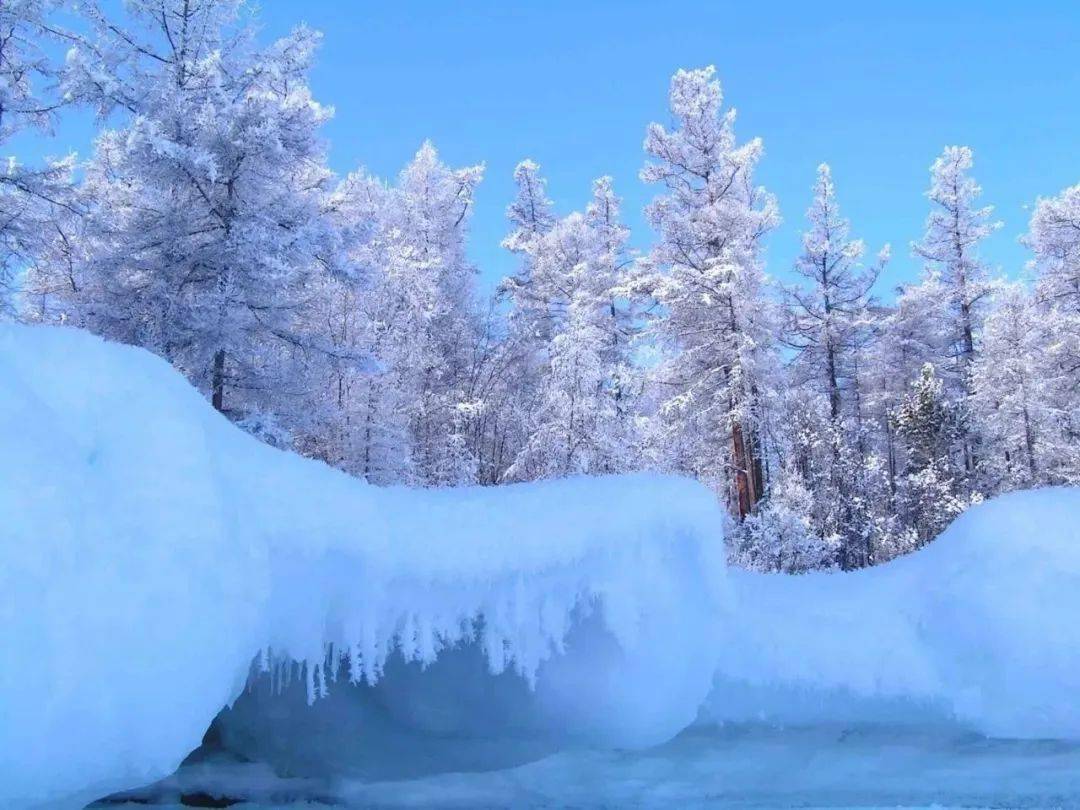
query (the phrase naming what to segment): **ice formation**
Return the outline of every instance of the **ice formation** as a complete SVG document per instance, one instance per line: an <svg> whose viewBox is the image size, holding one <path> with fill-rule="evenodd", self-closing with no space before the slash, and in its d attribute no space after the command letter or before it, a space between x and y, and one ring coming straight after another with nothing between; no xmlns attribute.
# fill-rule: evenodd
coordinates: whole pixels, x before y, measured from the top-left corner
<svg viewBox="0 0 1080 810"><path fill-rule="evenodd" d="M0 806L59 801L69 806L164 776L198 743L212 718L243 692L253 669L265 668L250 688L293 700L290 733L318 736L338 688L378 690L373 702L341 705L347 716L368 723L376 704L400 731L469 733L498 747L509 732L541 752L576 743L610 747L652 746L699 720L949 722L999 737L1080 737L1080 490L1050 490L1010 495L971 510L928 549L880 568L852 574L776 577L724 571L720 510L706 490L688 481L656 476L573 480L502 488L428 491L372 488L322 465L264 446L227 423L165 363L140 350L111 345L75 330L0 326L0 594ZM273 730L246 697L222 732L273 756ZM300 678L300 688L281 688L285 676ZM333 684L333 677L379 686Z"/></svg>
<svg viewBox="0 0 1080 810"><path fill-rule="evenodd" d="M0 805L56 798L90 799L166 775L197 745L214 715L242 691L254 656L264 657L273 672L283 660L301 660L311 698L326 690L328 649L347 653L347 674L356 680L376 681L391 650L423 664L474 633L493 672L508 668L534 686L548 724L594 744L645 745L665 740L690 723L710 687L716 652L713 617L726 592L717 506L705 490L682 480L652 476L567 481L484 490L415 491L372 488L325 466L263 445L231 426L162 361L143 351L112 345L75 330L5 326L0 329L0 532L0 648L6 657L0 678ZM573 625L591 628L569 652L563 648Z"/></svg>

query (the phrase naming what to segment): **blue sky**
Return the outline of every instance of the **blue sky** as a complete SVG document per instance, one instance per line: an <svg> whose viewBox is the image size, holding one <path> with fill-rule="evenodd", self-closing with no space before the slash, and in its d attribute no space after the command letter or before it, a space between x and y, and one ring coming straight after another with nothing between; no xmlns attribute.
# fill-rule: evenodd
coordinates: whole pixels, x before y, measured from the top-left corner
<svg viewBox="0 0 1080 810"><path fill-rule="evenodd" d="M1034 200L1080 180L1080 2L1023 3L983 2L826 3L634 2L435 2L355 3L342 0L263 0L261 14L265 37L277 36L301 20L326 33L313 80L315 95L337 111L326 131L333 168L344 173L362 164L378 175L393 176L427 137L453 166L485 161L488 175L478 195L469 250L488 289L515 264L497 245L506 231L504 211L513 194L512 167L525 156L541 162L559 212L566 213L585 204L593 177L612 174L638 248L651 240L640 210L656 191L638 181L645 125L652 119L667 123L666 90L674 69L715 63L728 102L739 110L739 138L763 137L766 153L758 179L778 196L784 223L768 242L769 271L780 278L789 277L817 163L831 163L842 207L871 251L891 241L895 258L878 287L883 298L896 283L915 278L920 270L907 245L921 234L929 165L945 144L968 144L975 150L976 176L1005 226L987 244L984 257L1010 275L1018 275L1027 256L1017 241ZM86 121L72 121L61 129L47 151L86 150L92 133Z"/></svg>

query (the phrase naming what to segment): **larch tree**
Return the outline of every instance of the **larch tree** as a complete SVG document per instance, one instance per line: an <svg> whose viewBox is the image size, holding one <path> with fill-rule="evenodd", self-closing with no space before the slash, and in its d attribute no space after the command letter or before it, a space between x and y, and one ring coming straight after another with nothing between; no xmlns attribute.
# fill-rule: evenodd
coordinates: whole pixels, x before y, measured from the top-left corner
<svg viewBox="0 0 1080 810"><path fill-rule="evenodd" d="M0 148L6 147L14 136L29 131L48 132L53 125L56 112L67 101L57 90L58 70L49 57L45 45L52 29L47 13L56 5L48 0L5 0L0 6ZM76 201L71 196L72 157L50 161L44 166L28 167L7 156L0 172L0 317L12 316L18 308L15 298L18 271L33 263L50 242L55 223L69 213L77 213Z"/></svg>
<svg viewBox="0 0 1080 810"><path fill-rule="evenodd" d="M1037 273L1040 297L1049 304L1067 312L1080 313L1080 184L1064 189L1057 197L1039 198L1032 215L1029 232L1023 240L1035 255L1034 268Z"/></svg>
<svg viewBox="0 0 1080 810"><path fill-rule="evenodd" d="M1023 240L1035 255L1031 263L1035 276L1035 292L1040 321L1045 338L1041 347L1045 405L1054 413L1059 437L1058 447L1048 453L1047 462L1057 481L1075 481L1080 479L1080 347L1080 185L1073 185L1054 197L1039 199L1032 214L1029 232Z"/></svg>
<svg viewBox="0 0 1080 810"><path fill-rule="evenodd" d="M388 277L395 296L400 296L404 326L396 340L403 373L408 374L413 455L420 481L431 486L470 483L476 480L476 460L470 451L467 436L470 404L466 399L469 353L479 326L475 295L475 268L466 258L465 243L475 190L483 175L482 165L453 170L441 162L432 144L426 141L401 174L391 202L386 235L389 245Z"/></svg>
<svg viewBox="0 0 1080 810"><path fill-rule="evenodd" d="M647 219L660 236L647 260L653 272L643 275L639 288L653 297L664 316L653 320L655 336L668 354L656 369L656 384L663 389L661 410L669 428L664 443L681 451L668 463L682 471L694 473L718 489L740 519L750 514L763 494L761 408L775 368L773 309L766 297L760 250L761 238L779 221L774 199L754 183L753 173L763 151L760 140L736 144L734 110L722 110L721 90L712 67L678 71L671 80L670 106L675 125L671 130L654 123L648 127L644 147L651 160L640 173L643 181L660 184L665 191L647 208Z"/></svg>
<svg viewBox="0 0 1080 810"><path fill-rule="evenodd" d="M849 237L850 225L841 215L829 166L821 164L813 190L813 201L806 215L811 226L803 235L803 250L794 267L804 284L785 289L787 319L786 342L796 352L792 362L790 382L800 393L800 405L805 417L817 414L813 399L820 398L824 406L815 427L793 444L801 459L799 466L813 495L813 523L823 545L835 548L841 568L849 569L870 556L865 525L872 517L864 513L871 505L865 478L869 451L865 435L860 369L872 332L870 325L871 289L889 253L886 246L872 267L863 266L864 243Z"/></svg>
<svg viewBox="0 0 1080 810"><path fill-rule="evenodd" d="M997 294L994 308L985 320L980 354L973 368L974 390L972 410L986 444L981 472L984 485L990 491L997 492L1055 482L1055 467L1062 462L1059 424L1053 411L1053 398L1049 389L1055 379L1047 346L1051 343L1050 324L1030 294L1019 285L1011 285Z"/></svg>
<svg viewBox="0 0 1080 810"><path fill-rule="evenodd" d="M510 468L518 458L528 439L528 424L540 395L542 374L545 363L542 348L551 342L549 311L536 267L540 242L555 225L556 219L551 201L547 196L547 184L534 160L525 159L513 171L517 194L505 211L512 230L500 244L519 259L518 270L501 281L497 291L497 299L508 307L506 330L495 360L505 384L496 399L502 404L500 412L487 415L499 459L492 472L495 481L510 475ZM512 476L522 476L521 464Z"/></svg>
<svg viewBox="0 0 1080 810"><path fill-rule="evenodd" d="M971 370L977 351L976 338L992 287L985 264L978 251L984 240L1002 225L992 219L993 207L977 205L982 189L969 174L973 166L973 151L965 146L948 146L931 166L931 184L927 194L932 206L922 239L912 245L916 255L926 261L929 268L938 273L947 295L951 357L949 367L943 369L952 388L951 394L962 404L973 393ZM978 438L965 429L962 435L965 466L969 479L976 474Z"/></svg>
<svg viewBox="0 0 1080 810"><path fill-rule="evenodd" d="M628 468L635 446L630 412L633 389L629 339L633 328L631 316L618 295L625 279L627 230L619 223L619 203L608 177L595 181L592 199L585 214L574 213L558 221L536 240L532 251L533 271L530 287L530 305L545 321L532 342L539 365L539 390L535 410L530 414L527 440L507 475L513 478L538 478L579 473L615 472Z"/></svg>
<svg viewBox="0 0 1080 810"><path fill-rule="evenodd" d="M324 211L330 180L319 131L332 112L312 99L306 80L319 35L303 27L266 48L256 47L253 28L238 0L136 0L127 4L128 18L116 22L93 2L84 8L92 32L73 41L63 83L69 95L95 104L102 119L116 115L123 125L100 134L81 189L89 207L86 258L62 315L102 335L152 349L184 371L210 397L214 407L242 420L253 410L278 407L291 394L287 378L280 375L281 357L305 347L293 326L309 298L307 285L313 274L332 271L336 260L335 238Z"/></svg>
<svg viewBox="0 0 1080 810"><path fill-rule="evenodd" d="M803 250L794 267L805 283L787 289L789 341L797 353L795 364L799 377L827 399L831 421L840 422L844 419L844 394L858 384L856 354L865 342L861 337L871 304L871 290L888 255L888 246L879 254L878 261L869 268L862 264L865 249L863 241L849 238L850 225L840 214L830 168L824 163L818 169L813 201L806 215L811 227L803 235Z"/></svg>

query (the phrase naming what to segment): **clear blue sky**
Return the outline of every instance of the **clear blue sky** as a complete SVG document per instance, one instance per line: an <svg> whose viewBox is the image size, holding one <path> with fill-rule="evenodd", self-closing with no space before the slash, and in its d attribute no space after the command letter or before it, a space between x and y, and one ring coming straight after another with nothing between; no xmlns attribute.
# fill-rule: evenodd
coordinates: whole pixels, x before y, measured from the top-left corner
<svg viewBox="0 0 1080 810"><path fill-rule="evenodd" d="M919 267L907 245L922 232L929 165L945 144L968 144L975 150L976 176L1005 226L988 244L984 257L1015 277L1028 257L1015 240L1024 230L1032 201L1080 181L1080 0L1052 2L862 2L858 3L614 1L358 3L345 0L263 0L261 14L266 38L278 35L302 20L326 34L313 79L315 95L337 109L327 131L333 168L344 173L362 164L378 175L392 177L427 137L453 166L485 161L488 175L478 195L470 248L487 289L515 264L500 248L515 163L527 156L541 163L559 212L566 213L585 204L593 177L612 174L639 248L651 239L640 210L655 192L637 180L646 123L668 120L665 91L675 68L716 64L727 102L739 109L739 138L762 136L767 150L758 179L778 196L785 223L769 241L769 270L785 277L796 253L816 164L831 163L841 204L871 251L891 241L895 258L878 289L887 299L894 284L917 277ZM89 132L85 124L64 126L50 151L87 150Z"/></svg>

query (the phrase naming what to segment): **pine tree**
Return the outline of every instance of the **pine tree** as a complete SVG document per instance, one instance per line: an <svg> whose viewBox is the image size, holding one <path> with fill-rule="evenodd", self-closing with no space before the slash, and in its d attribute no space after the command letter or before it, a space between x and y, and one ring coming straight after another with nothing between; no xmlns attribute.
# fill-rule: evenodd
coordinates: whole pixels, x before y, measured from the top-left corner
<svg viewBox="0 0 1080 810"><path fill-rule="evenodd" d="M958 473L952 461L953 449L961 434L961 413L945 399L943 381L938 378L932 365L926 364L906 397L894 414L897 433L905 448L907 457L901 489L900 505L914 531L920 545L932 540L966 505L959 493Z"/></svg>

